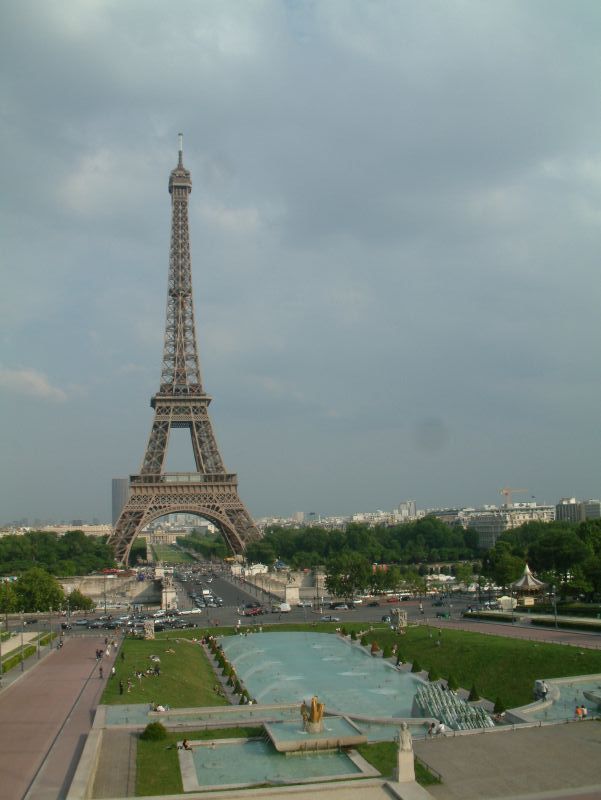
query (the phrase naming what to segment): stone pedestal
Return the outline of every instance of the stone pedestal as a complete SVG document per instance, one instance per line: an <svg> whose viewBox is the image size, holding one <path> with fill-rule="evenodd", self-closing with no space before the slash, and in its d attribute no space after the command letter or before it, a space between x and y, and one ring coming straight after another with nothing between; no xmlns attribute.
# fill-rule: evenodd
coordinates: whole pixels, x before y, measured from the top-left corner
<svg viewBox="0 0 601 800"><path fill-rule="evenodd" d="M304 726L307 733L319 733L323 732L323 719L316 722L312 722L308 719Z"/></svg>
<svg viewBox="0 0 601 800"><path fill-rule="evenodd" d="M413 782L415 781L414 756L413 751L407 751L399 750L398 754L397 765L393 773L393 780L398 783Z"/></svg>

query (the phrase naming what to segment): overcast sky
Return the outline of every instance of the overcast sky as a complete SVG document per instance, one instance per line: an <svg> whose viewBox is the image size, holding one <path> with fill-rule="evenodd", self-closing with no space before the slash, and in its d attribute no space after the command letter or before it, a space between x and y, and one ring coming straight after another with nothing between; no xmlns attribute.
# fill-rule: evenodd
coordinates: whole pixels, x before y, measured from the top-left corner
<svg viewBox="0 0 601 800"><path fill-rule="evenodd" d="M184 162L193 175L190 216L196 320L205 390L213 397L212 418L224 463L239 476L241 496L254 516L313 511L324 514L392 508L409 497L423 507L498 503L503 485L527 489L521 498L555 503L563 495L600 497L601 307L601 4L592 2L445 0L264 0L164 0L4 0L0 9L1 218L0 369L1 447L0 518L110 519L110 478L138 472L153 418L149 401L159 384L166 302L170 216L169 173L177 162L177 132L184 131ZM169 470L191 468L191 447L177 435L169 454Z"/></svg>

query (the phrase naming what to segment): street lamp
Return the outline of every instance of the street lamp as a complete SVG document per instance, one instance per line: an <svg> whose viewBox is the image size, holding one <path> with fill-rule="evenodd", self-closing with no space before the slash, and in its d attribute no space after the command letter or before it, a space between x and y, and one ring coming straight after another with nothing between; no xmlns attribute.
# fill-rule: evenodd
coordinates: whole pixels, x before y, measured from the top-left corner
<svg viewBox="0 0 601 800"><path fill-rule="evenodd" d="M21 672L25 671L24 670L24 620L23 611L20 612L21 626Z"/></svg>
<svg viewBox="0 0 601 800"><path fill-rule="evenodd" d="M557 613L556 591L556 586L554 585L552 586L553 598L554 620L554 624L556 630L558 628Z"/></svg>

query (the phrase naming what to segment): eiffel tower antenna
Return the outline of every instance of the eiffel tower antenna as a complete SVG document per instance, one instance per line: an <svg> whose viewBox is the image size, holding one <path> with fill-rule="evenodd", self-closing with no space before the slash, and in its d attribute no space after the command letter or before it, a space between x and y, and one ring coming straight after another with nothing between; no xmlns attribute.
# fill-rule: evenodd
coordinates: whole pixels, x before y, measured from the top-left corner
<svg viewBox="0 0 601 800"><path fill-rule="evenodd" d="M249 542L259 539L261 535L239 497L236 474L226 472L215 438L208 412L211 399L203 390L195 331L188 219L188 201L192 186L190 172L183 166L183 135L179 133L178 165L170 173L169 183L172 211L166 321L160 387L151 400L154 419L139 474L130 476L129 498L122 511L109 541L119 562L126 565L134 538L150 523L160 517L174 513L190 513L199 515L215 524L232 552L241 553ZM163 469L171 428L186 428L190 432L196 471L189 473L166 473Z"/></svg>

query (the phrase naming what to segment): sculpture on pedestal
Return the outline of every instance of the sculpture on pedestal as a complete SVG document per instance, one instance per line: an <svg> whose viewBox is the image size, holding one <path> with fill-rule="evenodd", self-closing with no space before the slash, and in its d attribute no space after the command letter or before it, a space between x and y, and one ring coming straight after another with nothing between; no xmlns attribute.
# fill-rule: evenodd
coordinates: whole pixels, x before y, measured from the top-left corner
<svg viewBox="0 0 601 800"><path fill-rule="evenodd" d="M411 733L406 722L402 722L400 730L397 739L399 747L397 755L397 765L394 771L393 777L396 782L414 782L415 778L414 757Z"/></svg>
<svg viewBox="0 0 601 800"><path fill-rule="evenodd" d="M323 731L323 717L325 710L325 704L318 702L317 696L313 696L309 707L304 700L301 706L301 714L303 721L304 730L309 733L318 733Z"/></svg>

